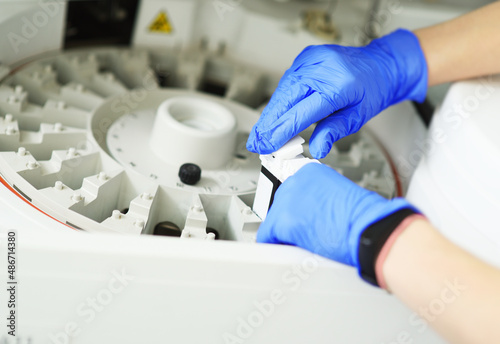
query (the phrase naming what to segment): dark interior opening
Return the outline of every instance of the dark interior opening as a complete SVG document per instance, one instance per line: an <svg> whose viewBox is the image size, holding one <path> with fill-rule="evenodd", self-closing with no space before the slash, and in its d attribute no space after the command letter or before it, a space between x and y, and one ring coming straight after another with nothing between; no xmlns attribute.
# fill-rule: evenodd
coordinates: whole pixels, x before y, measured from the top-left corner
<svg viewBox="0 0 500 344"><path fill-rule="evenodd" d="M87 46L118 45L129 45L131 41L136 14L139 0L85 0L83 1L69 1L68 3L66 24L64 42L64 48L69 48Z"/></svg>

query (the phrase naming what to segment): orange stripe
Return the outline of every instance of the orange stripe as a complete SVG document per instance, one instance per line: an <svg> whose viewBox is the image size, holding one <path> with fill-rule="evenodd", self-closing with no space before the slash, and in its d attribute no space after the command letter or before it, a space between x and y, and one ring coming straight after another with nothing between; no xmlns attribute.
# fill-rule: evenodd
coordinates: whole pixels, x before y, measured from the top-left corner
<svg viewBox="0 0 500 344"><path fill-rule="evenodd" d="M388 161L393 175L395 180L396 194L397 197L402 197L403 195L402 184L395 164L385 147L371 131L368 132L371 137L376 143L383 153Z"/></svg>
<svg viewBox="0 0 500 344"><path fill-rule="evenodd" d="M43 214L56 221L74 230L76 230L76 229L58 220L40 209L34 205L15 190L11 185L7 183L5 179L0 176L0 183L2 184L9 190L25 202L31 206L35 209L39 211Z"/></svg>

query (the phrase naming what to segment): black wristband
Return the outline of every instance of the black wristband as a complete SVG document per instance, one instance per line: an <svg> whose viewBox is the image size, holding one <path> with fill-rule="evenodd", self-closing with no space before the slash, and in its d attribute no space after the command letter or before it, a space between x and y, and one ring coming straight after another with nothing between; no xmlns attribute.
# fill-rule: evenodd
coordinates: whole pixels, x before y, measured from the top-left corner
<svg viewBox="0 0 500 344"><path fill-rule="evenodd" d="M416 213L415 211L409 208L403 208L374 223L365 229L361 235L358 250L358 258L360 270L360 276L367 282L375 286L379 286L376 278L375 267L376 260L382 248L391 234L405 218Z"/></svg>

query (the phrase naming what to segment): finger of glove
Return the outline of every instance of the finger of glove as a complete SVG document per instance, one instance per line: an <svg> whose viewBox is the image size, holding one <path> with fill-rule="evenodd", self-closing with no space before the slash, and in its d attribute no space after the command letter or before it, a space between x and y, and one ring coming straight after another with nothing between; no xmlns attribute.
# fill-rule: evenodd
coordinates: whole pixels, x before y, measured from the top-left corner
<svg viewBox="0 0 500 344"><path fill-rule="evenodd" d="M300 206L296 210L296 205L302 201L301 197L306 186L311 186L311 177L314 181L318 175L321 177L325 169L331 170L327 166L313 163L304 166L294 175L287 179L278 189L275 195L274 201L265 220L259 228L257 235L257 242L266 243L297 245L306 248L304 244L305 240L299 238L302 231L306 229L302 222L303 221L309 222L301 212L304 208ZM309 216L310 212L306 211Z"/></svg>
<svg viewBox="0 0 500 344"><path fill-rule="evenodd" d="M278 237L275 232L277 224L280 222L275 220L275 216L271 208L266 218L261 224L258 230L256 240L259 243L283 244L288 244L285 242ZM275 204L272 204L276 207L277 204L275 199Z"/></svg>
<svg viewBox="0 0 500 344"><path fill-rule="evenodd" d="M323 119L318 123L309 141L309 150L312 156L317 159L323 159L330 151L334 142L359 130L359 121L360 121L357 108L351 108L349 109L345 109L338 111Z"/></svg>
<svg viewBox="0 0 500 344"><path fill-rule="evenodd" d="M280 244L281 243L274 235L273 237L271 227L265 220L260 226L257 233L256 242L261 243Z"/></svg>
<svg viewBox="0 0 500 344"><path fill-rule="evenodd" d="M248 141L247 148L253 148L255 152L262 154L269 154L280 148L293 137L314 123L329 115L337 109L318 92L314 92L309 96L302 100L285 113L277 118L276 120L266 126L254 127Z"/></svg>
<svg viewBox="0 0 500 344"><path fill-rule="evenodd" d="M299 102L310 95L312 92L310 87L294 80L294 78L288 77L286 73L261 115L259 119L250 132L247 142L247 149L252 152L263 154L268 154L273 152L280 147L275 149L270 142L266 141L266 138L260 134L264 131L269 130L278 119L285 113L295 106Z"/></svg>
<svg viewBox="0 0 500 344"><path fill-rule="evenodd" d="M256 240L259 243L281 244L299 246L307 249L304 244L304 240L301 240L297 235L300 231L294 223L292 222L294 218L293 214L290 214L290 211L282 206L271 208L264 222L260 226L257 233Z"/></svg>
<svg viewBox="0 0 500 344"><path fill-rule="evenodd" d="M293 201L296 197L297 191L297 185L301 181L297 182L295 176L291 176L280 186L276 192L273 203L263 223L261 224L257 233L257 242L263 243L286 244L295 244L290 237L293 233L296 222L294 222L292 218L297 215L293 210Z"/></svg>

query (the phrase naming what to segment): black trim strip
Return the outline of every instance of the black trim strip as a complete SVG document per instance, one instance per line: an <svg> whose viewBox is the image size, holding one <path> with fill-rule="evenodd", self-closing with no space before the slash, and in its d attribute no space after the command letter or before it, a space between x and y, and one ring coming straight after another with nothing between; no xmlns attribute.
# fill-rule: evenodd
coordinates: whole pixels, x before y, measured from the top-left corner
<svg viewBox="0 0 500 344"><path fill-rule="evenodd" d="M32 201L32 199L23 192L14 184L12 185L15 190L28 201L31 203Z"/></svg>
<svg viewBox="0 0 500 344"><path fill-rule="evenodd" d="M280 180L275 177L272 173L263 166L262 165L261 171L265 177L269 179L273 185L273 187L269 204L269 206L268 210L269 210L274 200L274 196L279 186L282 184Z"/></svg>

